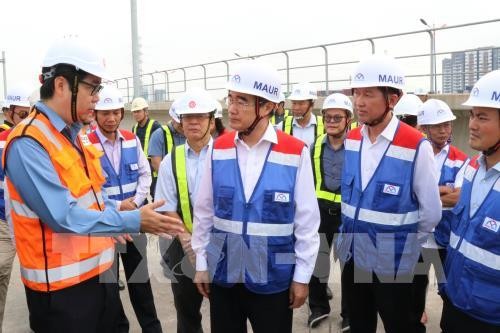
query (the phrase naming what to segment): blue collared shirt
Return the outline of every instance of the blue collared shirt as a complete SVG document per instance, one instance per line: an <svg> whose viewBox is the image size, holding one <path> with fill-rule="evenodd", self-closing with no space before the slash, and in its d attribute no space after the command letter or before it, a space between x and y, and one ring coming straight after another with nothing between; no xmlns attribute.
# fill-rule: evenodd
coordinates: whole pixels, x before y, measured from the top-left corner
<svg viewBox="0 0 500 333"><path fill-rule="evenodd" d="M6 174L17 190L27 206L40 217L40 219L56 232L68 232L82 234L92 233L139 232L140 226L140 214L139 210L119 212L113 203L108 198L103 190L102 194L106 207L103 212L79 207L67 187L63 186L48 154L36 141L30 138L22 137L11 143L8 152ZM36 108L45 114L58 131L62 131L67 126L63 119L43 103L38 101ZM71 137L74 141L81 128L81 124L75 123L69 126Z"/></svg>
<svg viewBox="0 0 500 333"><path fill-rule="evenodd" d="M166 154L165 147L165 134L164 129L160 127L153 132L149 141L148 156L152 157L155 156L159 156L163 158ZM167 124L172 134L173 138L173 146L177 146L185 143L186 139L183 135L177 132L174 128L171 122Z"/></svg>
<svg viewBox="0 0 500 333"><path fill-rule="evenodd" d="M497 163L488 170L486 170L486 165L485 156L481 155L477 160L479 167L472 186L471 198L470 207L470 216L473 216L477 210L481 205L489 192L492 188L500 176L500 162Z"/></svg>

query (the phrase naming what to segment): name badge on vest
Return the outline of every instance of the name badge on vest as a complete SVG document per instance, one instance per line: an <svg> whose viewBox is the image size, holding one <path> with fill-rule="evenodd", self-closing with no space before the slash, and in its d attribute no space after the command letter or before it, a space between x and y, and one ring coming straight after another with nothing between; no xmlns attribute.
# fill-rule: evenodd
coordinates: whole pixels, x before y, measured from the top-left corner
<svg viewBox="0 0 500 333"><path fill-rule="evenodd" d="M500 228L500 221L498 221L488 217L486 217L482 225L482 227L492 231L497 233Z"/></svg>
<svg viewBox="0 0 500 333"><path fill-rule="evenodd" d="M279 192L275 192L274 195L274 202L279 202L286 203L290 202L290 195L289 193Z"/></svg>
<svg viewBox="0 0 500 333"><path fill-rule="evenodd" d="M134 164L130 164L130 170L134 171L137 170L138 170L138 164L136 163L132 163Z"/></svg>
<svg viewBox="0 0 500 333"><path fill-rule="evenodd" d="M390 184L384 184L383 189L383 193L397 196L398 195L399 195L400 190L400 186L398 186Z"/></svg>

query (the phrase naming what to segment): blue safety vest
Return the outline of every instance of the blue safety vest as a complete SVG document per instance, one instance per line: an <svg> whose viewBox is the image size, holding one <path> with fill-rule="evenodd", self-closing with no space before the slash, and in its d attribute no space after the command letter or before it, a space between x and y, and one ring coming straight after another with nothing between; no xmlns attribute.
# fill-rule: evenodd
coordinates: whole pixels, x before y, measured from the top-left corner
<svg viewBox="0 0 500 333"><path fill-rule="evenodd" d="M467 167L459 201L452 211L454 218L451 225L451 231L445 266L447 281L444 287L444 291L454 306L471 316L481 321L500 326L500 190L500 178L496 180L483 202L471 218L470 213L470 207L472 187L478 168L477 160L475 157Z"/></svg>
<svg viewBox="0 0 500 333"><path fill-rule="evenodd" d="M261 294L277 293L288 289L292 281L295 263L294 238L294 218L295 212L294 195L296 178L304 143L280 131L277 131L278 143L271 145L258 181L250 198L245 198L237 157L236 147L234 142L235 132L231 132L220 137L215 141L212 153L212 168L214 215L214 225L206 251L209 269L215 283L224 287L229 287L236 283L243 283L250 291Z"/></svg>
<svg viewBox="0 0 500 333"><path fill-rule="evenodd" d="M457 148L451 145L450 144L448 154L441 169L441 175L439 181L439 186L446 186L450 184L454 184L457 175L459 171L468 158L468 156ZM449 242L450 232L450 223L453 214L451 212L452 207L443 207L442 218L439 224L435 228L434 235L436 243L441 246L446 248Z"/></svg>
<svg viewBox="0 0 500 333"><path fill-rule="evenodd" d="M120 132L123 137L121 141L121 157L119 173L117 174L111 162L105 153L100 159L106 181L103 187L110 199L121 201L134 196L136 192L139 175L138 164L137 137L131 132L120 129ZM95 131L87 135L89 139L99 151L105 151Z"/></svg>
<svg viewBox="0 0 500 333"><path fill-rule="evenodd" d="M361 128L355 128L348 133L345 144L345 154L341 190L341 199L342 222L338 244L340 259L345 262L353 258L355 265L368 272L391 276L412 273L420 252L417 238L418 214L418 202L413 193L413 176L415 161L420 144L425 140L419 132L400 121L393 140L388 146L375 172L366 188L362 191L361 174L361 163L360 159L363 140L361 133Z"/></svg>

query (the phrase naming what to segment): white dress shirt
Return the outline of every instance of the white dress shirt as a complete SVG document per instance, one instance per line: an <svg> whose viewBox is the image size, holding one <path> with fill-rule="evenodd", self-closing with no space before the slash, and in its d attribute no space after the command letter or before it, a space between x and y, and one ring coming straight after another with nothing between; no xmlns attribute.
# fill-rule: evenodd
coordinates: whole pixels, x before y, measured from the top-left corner
<svg viewBox="0 0 500 333"><path fill-rule="evenodd" d="M311 162L308 149L304 147L300 158L300 162L297 173L295 188L295 217L294 221L295 253L296 260L293 280L300 283L308 283L313 272L319 247L319 237L318 232L320 220L319 209L315 193ZM207 261L205 249L209 241L210 233L213 227L214 208L213 203L211 157L211 150L207 155L204 171L197 199L194 205L194 223L192 241L192 247L196 254L196 271L207 271ZM250 147L236 135L235 139L238 161L246 198L250 198L260 176L270 145L277 142L277 135L273 127L270 123L258 143ZM215 175L223 177L225 175Z"/></svg>
<svg viewBox="0 0 500 333"><path fill-rule="evenodd" d="M135 196L133 200L137 207L141 206L149 193L149 189L152 181L150 167L146 157L142 149L139 139L136 136L137 149L138 169L139 177ZM121 142L124 138L118 129L116 139L117 140L113 141L108 140L100 130L98 126L95 131L102 145L104 152L111 163L116 173L119 174L120 170L121 156ZM121 201L116 200L117 209L120 207Z"/></svg>
<svg viewBox="0 0 500 333"><path fill-rule="evenodd" d="M481 154L477 161L479 165L475 178L473 182L472 189L470 205L470 218L474 215L485 199L490 190L493 188L500 177L500 162L496 163L494 166L487 170L486 169L486 165L485 156Z"/></svg>
<svg viewBox="0 0 500 333"><path fill-rule="evenodd" d="M419 219L418 226L419 238L422 243L427 239L428 235L440 221L441 217L441 204L438 186L439 177L436 171L433 151L430 142L426 140L420 146L415 162L415 166L413 178L413 190L419 204ZM363 125L361 129L361 133L363 137L363 142L361 150L361 173L362 189L364 190L368 184L380 162L389 145L392 141L398 127L399 121L394 115L386 127L373 143L369 139L367 126Z"/></svg>

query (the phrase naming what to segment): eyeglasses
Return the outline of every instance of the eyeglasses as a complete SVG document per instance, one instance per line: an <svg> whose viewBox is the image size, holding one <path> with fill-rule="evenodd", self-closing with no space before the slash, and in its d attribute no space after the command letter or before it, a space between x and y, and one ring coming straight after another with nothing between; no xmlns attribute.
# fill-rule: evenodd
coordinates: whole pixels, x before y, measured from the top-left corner
<svg viewBox="0 0 500 333"><path fill-rule="evenodd" d="M342 121L347 116L336 115L332 116L326 115L323 118L325 123L338 123Z"/></svg>
<svg viewBox="0 0 500 333"><path fill-rule="evenodd" d="M82 83L92 88L91 92L91 96L93 96L99 93L103 88L103 86L101 84L95 85L91 83L87 82L83 80L79 80L79 83Z"/></svg>

